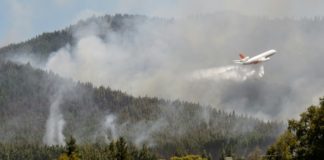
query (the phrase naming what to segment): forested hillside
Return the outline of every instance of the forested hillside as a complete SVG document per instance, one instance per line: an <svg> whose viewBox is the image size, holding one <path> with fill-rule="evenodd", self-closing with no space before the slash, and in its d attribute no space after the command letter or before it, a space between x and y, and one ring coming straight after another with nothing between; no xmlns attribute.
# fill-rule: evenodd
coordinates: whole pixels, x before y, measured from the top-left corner
<svg viewBox="0 0 324 160"><path fill-rule="evenodd" d="M209 107L204 107L198 104L178 101L170 101L156 98L142 97L133 97L119 91L114 91L104 87L94 87L89 83L79 83L64 79L53 73L35 69L28 64L24 65L18 65L11 62L0 62L0 119L0 136L1 143L8 144L12 143L41 144L60 144L59 137L46 137L47 132L53 132L56 136L60 130L55 130L55 126L48 123L52 113L58 115L56 121L65 121L62 135L74 135L79 143L105 143L122 136L138 146L145 144L153 148L160 157L168 157L175 154L181 155L187 153L202 153L206 151L217 158L224 149L240 155L245 155L256 147L264 148L272 143L282 128L282 124L271 122L266 122L233 113L228 113ZM50 110L55 105L59 106L56 111Z"/></svg>

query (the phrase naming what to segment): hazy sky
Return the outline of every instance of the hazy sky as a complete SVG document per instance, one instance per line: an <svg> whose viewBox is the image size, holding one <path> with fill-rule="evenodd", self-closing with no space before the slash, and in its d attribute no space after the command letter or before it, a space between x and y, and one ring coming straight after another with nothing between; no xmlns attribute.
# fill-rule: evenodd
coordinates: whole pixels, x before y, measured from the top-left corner
<svg viewBox="0 0 324 160"><path fill-rule="evenodd" d="M65 46L56 52L52 53L53 57L48 61L46 69L50 69L63 76L72 77L77 80L90 81L96 85L106 85L116 89L120 89L134 95L150 95L170 99L181 99L233 109L242 113L257 114L258 117L275 118L285 118L295 116L311 103L316 104L319 96L323 95L324 91L320 89L324 81L324 73L322 69L323 49L321 43L324 36L320 26L309 23L302 25L296 21L278 22L270 20L265 25L256 19L240 18L245 16L232 17L228 14L217 14L224 11L260 17L282 18L286 17L297 18L324 16L324 1L314 0L188 0L63 0L0 0L0 47L10 43L23 41L43 32L49 32L62 29L80 20L95 15L122 13L164 17L174 17L179 19L176 23L167 27L156 24L138 23L138 35L126 39L118 34L110 33L108 37L109 41L104 41L92 34L97 33L98 26L90 25L78 30L74 36L78 38L78 43L74 46ZM240 51L254 55L268 49L277 49L280 56L276 56L270 64L264 66L265 75L261 80L241 81L228 81L228 79L242 79L255 69L245 71L230 64ZM181 19L181 17L204 14L223 15L224 19L202 19L198 21L188 18ZM201 73L192 77L191 73Z"/></svg>
<svg viewBox="0 0 324 160"><path fill-rule="evenodd" d="M76 22L77 20L88 17L95 14L98 15L120 13L143 14L151 16L168 17L182 17L190 15L213 13L221 11L234 11L243 14L262 16L281 17L290 17L299 18L303 17L324 16L324 1L316 0L261 0L175 0L0 0L0 47L10 43L22 41L32 37L43 32L48 32L61 29Z"/></svg>

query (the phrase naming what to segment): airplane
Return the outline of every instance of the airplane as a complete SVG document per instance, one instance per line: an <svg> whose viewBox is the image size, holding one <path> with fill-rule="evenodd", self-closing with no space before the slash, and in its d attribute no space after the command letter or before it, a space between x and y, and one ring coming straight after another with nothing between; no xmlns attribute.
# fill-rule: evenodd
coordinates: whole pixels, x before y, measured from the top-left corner
<svg viewBox="0 0 324 160"><path fill-rule="evenodd" d="M233 60L234 62L235 63L244 65L257 64L270 60L270 56L274 55L276 52L277 51L272 49L268 51L267 51L255 56L250 58L251 57L245 56L245 55L241 53L239 54L240 58L240 60Z"/></svg>

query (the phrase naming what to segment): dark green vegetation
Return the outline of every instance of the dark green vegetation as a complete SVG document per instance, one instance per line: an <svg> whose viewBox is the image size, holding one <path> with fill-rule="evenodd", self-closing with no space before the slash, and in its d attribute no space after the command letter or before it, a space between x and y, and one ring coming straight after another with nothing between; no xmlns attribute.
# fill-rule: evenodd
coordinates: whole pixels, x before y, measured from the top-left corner
<svg viewBox="0 0 324 160"><path fill-rule="evenodd" d="M185 155L187 156L179 157L171 157L171 160L209 160L207 158L199 156L200 155Z"/></svg>
<svg viewBox="0 0 324 160"><path fill-rule="evenodd" d="M37 144L27 144L23 143L9 144L0 144L0 159L3 160L50 160L54 159L63 160L118 160L157 160L157 158L150 149L148 149L145 145L139 148L138 148L131 144L127 143L123 138L119 138L118 140L110 142L109 144L100 145L86 144L80 146L76 144L76 141L73 137L67 138L66 147L58 146L48 146Z"/></svg>
<svg viewBox="0 0 324 160"><path fill-rule="evenodd" d="M322 98L320 102L319 106L310 106L305 113L300 114L300 120L289 120L289 125L287 131L281 135L275 144L274 144L268 149L266 159L273 160L290 160L294 159L299 160L303 160L307 159L318 160L323 159L324 155L324 99Z"/></svg>
<svg viewBox="0 0 324 160"><path fill-rule="evenodd" d="M109 134L112 130L104 130L103 124L107 115L115 114L116 118L115 123L119 136L123 136L138 145L149 144L158 157L169 157L173 155L183 155L188 153L201 154L205 152L211 153L213 157L218 157L222 150L226 148L235 154L244 155L248 153L257 146L263 148L272 143L283 125L271 122L266 122L232 113L228 113L208 107L203 107L198 104L178 101L168 101L156 98L142 97L135 98L119 91L113 91L108 88L100 87L94 87L89 83L75 83L70 80L63 79L52 73L32 68L29 64L19 65L9 62L0 62L0 119L0 131L1 141L4 148L1 152L5 152L7 147L27 147L26 153L37 152L41 154L51 152L48 156L54 156L60 151L52 147L39 147L43 142L47 118L49 113L49 108L56 94L62 94L62 99L59 104L66 123L64 130L64 135L75 135L77 140L81 144L93 143L98 144L105 144L106 137L113 137ZM24 148L19 150L24 152Z"/></svg>
<svg viewBox="0 0 324 160"><path fill-rule="evenodd" d="M12 44L7 46L0 49L0 52L4 54L7 56L12 55L17 53L21 55L22 54L26 54L28 55L33 54L33 58L34 58L39 61L42 61L48 58L50 52L51 52L55 51L69 43L72 43L72 36L71 29L64 29L66 30L57 31L49 33L44 33L41 35L24 42L17 44Z"/></svg>

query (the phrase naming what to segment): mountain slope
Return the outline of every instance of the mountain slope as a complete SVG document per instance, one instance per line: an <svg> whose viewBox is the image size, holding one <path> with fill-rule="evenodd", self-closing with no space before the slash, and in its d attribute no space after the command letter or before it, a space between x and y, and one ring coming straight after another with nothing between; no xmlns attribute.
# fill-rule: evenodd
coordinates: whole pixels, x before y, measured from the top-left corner
<svg viewBox="0 0 324 160"><path fill-rule="evenodd" d="M52 32L44 33L26 41L10 45L0 48L0 55L2 58L9 57L14 57L23 55L31 57L38 62L43 63L50 57L50 53L58 51L61 48L69 44L73 46L76 42L75 43L77 37L75 37L77 30L84 30L93 25L96 25L96 30L98 31L94 35L104 37L107 32L117 32L122 33L128 30L135 30L135 23L142 22L150 20L150 19L144 16L130 15L125 15L117 14L113 16L108 15L100 17L93 17L88 19L84 21L80 21L76 24L61 30Z"/></svg>
<svg viewBox="0 0 324 160"><path fill-rule="evenodd" d="M67 79L63 79L53 73L32 68L29 64L23 65L18 65L11 62L0 62L0 68L0 133L0 141L4 143L14 142L60 144L59 136L48 136L52 135L74 135L80 143L100 143L113 140L120 136L124 136L136 145L147 144L155 149L160 156L169 156L175 153L202 153L204 149L217 157L224 147L231 148L235 153L246 154L257 146L263 148L272 143L282 127L281 123L265 122L259 120L221 111L208 107L203 107L198 104L176 101L169 101L157 98L141 97L133 97L121 92L102 87L93 87L91 83L77 83ZM62 131L56 128L64 120Z"/></svg>

